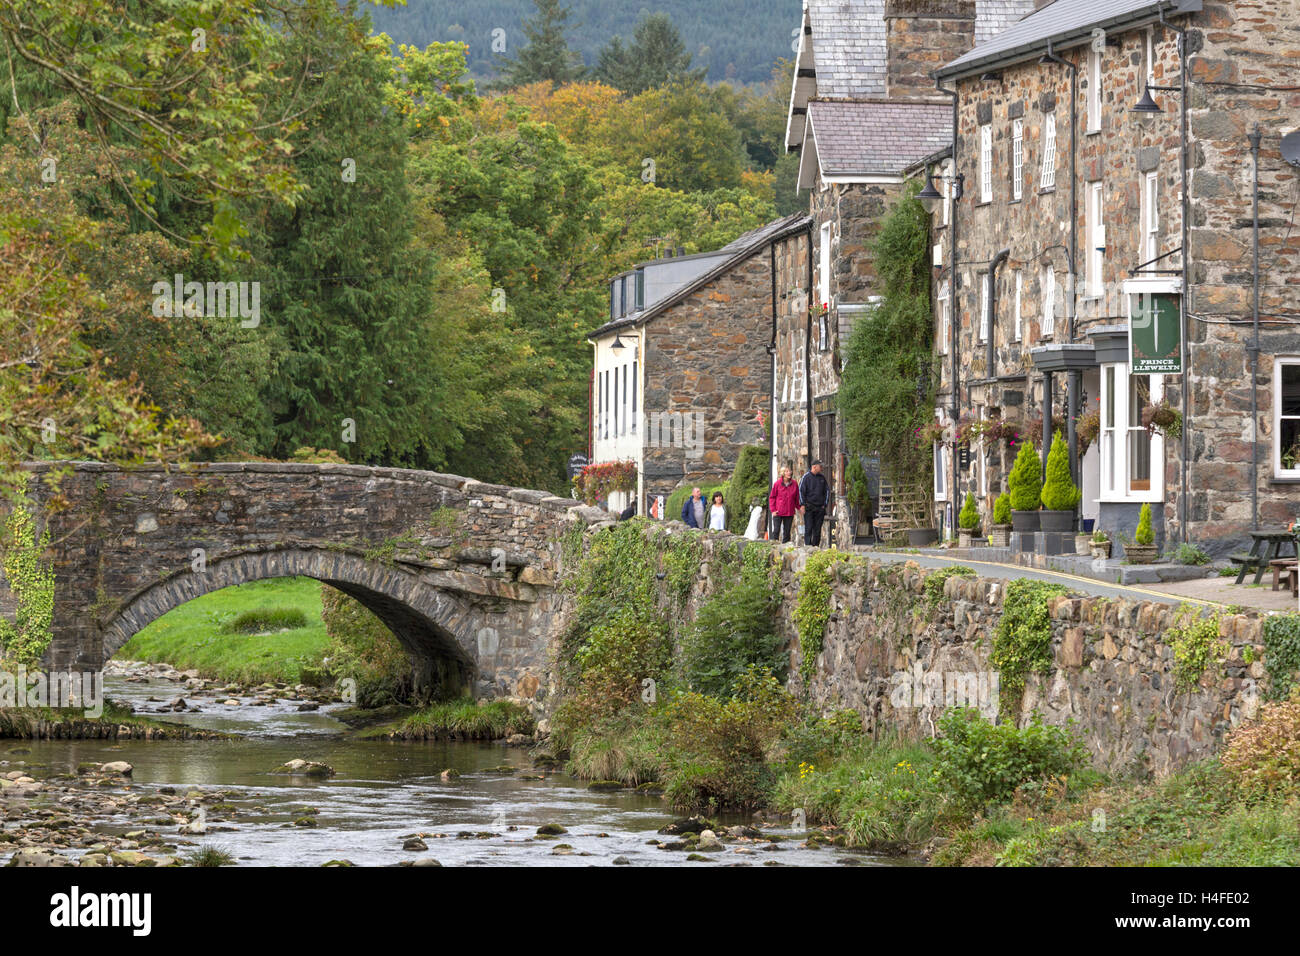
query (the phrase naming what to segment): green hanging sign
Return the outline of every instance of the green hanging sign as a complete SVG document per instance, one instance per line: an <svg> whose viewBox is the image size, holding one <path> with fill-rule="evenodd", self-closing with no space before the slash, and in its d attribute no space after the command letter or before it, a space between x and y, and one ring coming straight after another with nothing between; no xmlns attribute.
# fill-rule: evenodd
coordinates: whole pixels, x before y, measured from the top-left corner
<svg viewBox="0 0 1300 956"><path fill-rule="evenodd" d="M1178 295L1145 293L1131 295L1129 350L1130 374L1178 374L1182 372L1182 333Z"/></svg>

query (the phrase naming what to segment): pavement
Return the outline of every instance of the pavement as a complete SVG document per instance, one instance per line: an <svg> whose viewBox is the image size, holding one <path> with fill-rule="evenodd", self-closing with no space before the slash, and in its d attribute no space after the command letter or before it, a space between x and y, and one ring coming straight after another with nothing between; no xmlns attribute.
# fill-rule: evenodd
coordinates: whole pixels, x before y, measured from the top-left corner
<svg viewBox="0 0 1300 956"><path fill-rule="evenodd" d="M1180 581L1136 585L1104 582L1097 579L1054 570L1040 570L1019 565L977 560L959 556L948 557L935 553L899 552L870 548L863 552L887 560L914 561L922 567L933 568L961 565L972 567L980 576L1006 579L1027 578L1065 585L1075 592L1114 599L1153 601L1174 605L1189 603L1211 607L1241 606L1254 609L1273 611L1297 611L1298 601L1285 590L1271 591L1269 575L1265 575L1261 586L1250 586L1250 577L1241 585L1234 585L1234 578L1206 577Z"/></svg>

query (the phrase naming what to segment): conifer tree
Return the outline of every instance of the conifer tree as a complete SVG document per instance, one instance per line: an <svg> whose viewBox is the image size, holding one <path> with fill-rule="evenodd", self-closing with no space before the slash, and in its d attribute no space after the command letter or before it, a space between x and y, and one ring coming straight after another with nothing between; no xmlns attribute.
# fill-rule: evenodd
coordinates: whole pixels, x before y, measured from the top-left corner
<svg viewBox="0 0 1300 956"><path fill-rule="evenodd" d="M569 48L565 32L571 10L558 0L534 0L537 15L524 22L522 29L527 41L513 60L503 57L499 61L503 87L511 88L547 80L555 86L581 79L585 72L581 54Z"/></svg>
<svg viewBox="0 0 1300 956"><path fill-rule="evenodd" d="M1046 480L1042 489L1041 498L1044 508L1055 511L1072 511L1078 503L1081 495L1070 474L1068 448L1060 432L1057 431L1049 451L1046 468Z"/></svg>
<svg viewBox="0 0 1300 956"><path fill-rule="evenodd" d="M1009 491L1012 509L1018 511L1037 511L1039 507L1041 488L1041 459L1031 442L1026 441L1022 443L1008 480Z"/></svg>

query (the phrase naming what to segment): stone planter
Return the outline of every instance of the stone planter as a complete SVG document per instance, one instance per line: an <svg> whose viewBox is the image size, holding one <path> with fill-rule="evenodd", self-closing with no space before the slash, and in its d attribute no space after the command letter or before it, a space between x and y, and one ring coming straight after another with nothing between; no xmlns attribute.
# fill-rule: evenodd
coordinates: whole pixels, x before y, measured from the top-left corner
<svg viewBox="0 0 1300 956"><path fill-rule="evenodd" d="M1094 559L1105 560L1109 559L1111 551L1111 542L1107 541L1105 542L1091 542L1090 546L1091 554Z"/></svg>
<svg viewBox="0 0 1300 956"><path fill-rule="evenodd" d="M1089 554L1091 546L1091 535L1086 533L1076 533L1075 538L1075 552L1080 555Z"/></svg>
<svg viewBox="0 0 1300 956"><path fill-rule="evenodd" d="M913 528L906 531L910 547L926 547L935 544L938 540L938 531L934 528Z"/></svg>
<svg viewBox="0 0 1300 956"><path fill-rule="evenodd" d="M1044 532L1061 533L1074 532L1074 511L1057 511L1045 509L1039 512L1040 520L1040 530Z"/></svg>
<svg viewBox="0 0 1300 956"><path fill-rule="evenodd" d="M1024 511L1012 510L1012 529L1019 533L1032 533L1040 530L1040 511Z"/></svg>
<svg viewBox="0 0 1300 956"><path fill-rule="evenodd" d="M1001 548L1009 547L1012 525L1004 525L996 524L991 527L989 538L990 547Z"/></svg>
<svg viewBox="0 0 1300 956"><path fill-rule="evenodd" d="M959 532L959 548L966 549L973 547L973 542L979 537L979 529L970 529L972 530L961 529Z"/></svg>
<svg viewBox="0 0 1300 956"><path fill-rule="evenodd" d="M1154 563L1157 556L1157 549L1155 545L1147 545L1127 544L1124 550L1125 559L1132 564L1149 564Z"/></svg>

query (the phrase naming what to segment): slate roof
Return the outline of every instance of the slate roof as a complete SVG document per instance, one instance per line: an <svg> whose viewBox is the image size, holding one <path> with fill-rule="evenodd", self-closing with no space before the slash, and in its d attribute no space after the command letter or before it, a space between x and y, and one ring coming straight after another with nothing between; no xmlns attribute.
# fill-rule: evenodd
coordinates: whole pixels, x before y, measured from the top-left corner
<svg viewBox="0 0 1300 956"><path fill-rule="evenodd" d="M976 14L975 41L977 45L989 41L1018 21L1034 11L1034 0L976 0Z"/></svg>
<svg viewBox="0 0 1300 956"><path fill-rule="evenodd" d="M956 76L1041 55L1050 40L1057 48L1086 40L1095 27L1107 28L1139 23L1156 17L1158 8L1164 4L1166 17L1198 11L1202 8L1202 0L1075 0L1055 0L1050 4L1012 24L987 42L978 44L972 51L944 66L937 73L943 77Z"/></svg>
<svg viewBox="0 0 1300 956"><path fill-rule="evenodd" d="M847 98L881 96L885 94L886 49L885 41L884 0L807 0L817 75L817 94L823 98Z"/></svg>
<svg viewBox="0 0 1300 956"><path fill-rule="evenodd" d="M818 100L809 103L809 114L820 168L823 176L897 175L920 160L952 144L951 107L945 104L894 102L847 102Z"/></svg>
<svg viewBox="0 0 1300 956"><path fill-rule="evenodd" d="M718 250L733 253L714 268L688 283L673 293L656 302L649 308L608 322L589 334L588 339L603 336L611 332L640 325L726 273L736 265L785 235L797 232L811 224L811 217L800 212L773 221L743 234Z"/></svg>

